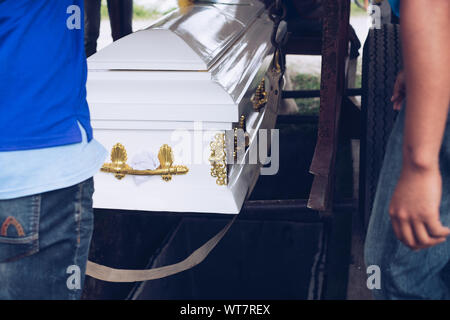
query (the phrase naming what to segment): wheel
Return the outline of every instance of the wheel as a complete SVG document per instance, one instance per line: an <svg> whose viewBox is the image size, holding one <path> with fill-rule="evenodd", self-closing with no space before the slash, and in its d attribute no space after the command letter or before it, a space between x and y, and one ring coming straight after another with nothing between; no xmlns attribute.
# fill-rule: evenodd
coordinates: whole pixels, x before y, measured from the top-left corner
<svg viewBox="0 0 450 320"><path fill-rule="evenodd" d="M397 74L402 68L399 25L386 24L380 29L370 29L363 51L362 80L362 124L360 158L359 206L361 215L365 225L367 227L373 203L379 175L383 160L386 146L397 112L393 110L393 105L390 101Z"/></svg>

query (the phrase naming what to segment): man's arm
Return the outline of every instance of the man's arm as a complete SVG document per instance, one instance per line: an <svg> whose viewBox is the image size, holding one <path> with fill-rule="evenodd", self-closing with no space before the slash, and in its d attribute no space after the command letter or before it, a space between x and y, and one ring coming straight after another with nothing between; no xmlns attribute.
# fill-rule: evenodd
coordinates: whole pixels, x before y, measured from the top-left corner
<svg viewBox="0 0 450 320"><path fill-rule="evenodd" d="M439 219L439 208L441 199L442 183L439 168L439 154L445 128L450 100L450 0L403 0L401 7L401 28L407 101L403 149L403 165L401 175L390 204L390 213L394 230L398 238L407 245L414 249L425 248L443 242L450 233L449 228L443 227Z"/></svg>

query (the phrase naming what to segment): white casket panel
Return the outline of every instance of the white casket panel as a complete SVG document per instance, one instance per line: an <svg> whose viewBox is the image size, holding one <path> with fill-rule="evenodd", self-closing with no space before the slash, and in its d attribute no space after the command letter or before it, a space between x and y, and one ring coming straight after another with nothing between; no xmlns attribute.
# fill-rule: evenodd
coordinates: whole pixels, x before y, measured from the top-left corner
<svg viewBox="0 0 450 320"><path fill-rule="evenodd" d="M254 111L251 99L254 95L269 66L273 49L270 42L272 23L263 11L263 6L257 1L240 1L239 5L197 5L170 14L149 28L137 32L116 42L89 58L88 98L95 138L111 151L115 145L115 162L109 161L108 172L100 172L95 177L96 191L94 195L94 208L155 211L238 213L246 196L259 175L260 165L247 163L246 159L257 147L255 138L265 116L265 109ZM243 117L249 140L249 146L245 153L244 164L229 164L225 166L227 185L220 184L218 178L212 176L212 169L217 168L209 161L212 154L211 142L217 142L226 131L235 128ZM151 170L151 159L156 158L163 145L171 146L174 163L169 166L183 165L189 170L183 174L172 174L167 182L159 175L143 176L130 174L120 175L113 173L119 164L126 166L127 170ZM213 20L220 23L203 32ZM127 157L123 158L124 147Z"/></svg>

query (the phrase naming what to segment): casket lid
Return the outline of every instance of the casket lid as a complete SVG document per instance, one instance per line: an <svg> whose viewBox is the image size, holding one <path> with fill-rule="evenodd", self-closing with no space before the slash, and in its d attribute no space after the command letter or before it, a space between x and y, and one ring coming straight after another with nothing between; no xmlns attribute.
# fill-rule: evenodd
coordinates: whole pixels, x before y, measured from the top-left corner
<svg viewBox="0 0 450 320"><path fill-rule="evenodd" d="M138 31L113 43L88 59L89 70L156 70L207 71L224 53L250 26L264 10L264 5L256 0L223 0L221 1L203 1L199 4L175 10L146 29Z"/></svg>
<svg viewBox="0 0 450 320"><path fill-rule="evenodd" d="M138 121L142 123L148 121L201 121L220 123L231 123L239 121L240 115L245 114L252 108L251 98L269 66L272 56L273 49L270 38L273 25L267 15L262 14L213 66L206 72L191 71L119 70L90 70L87 83L87 96L93 121Z"/></svg>

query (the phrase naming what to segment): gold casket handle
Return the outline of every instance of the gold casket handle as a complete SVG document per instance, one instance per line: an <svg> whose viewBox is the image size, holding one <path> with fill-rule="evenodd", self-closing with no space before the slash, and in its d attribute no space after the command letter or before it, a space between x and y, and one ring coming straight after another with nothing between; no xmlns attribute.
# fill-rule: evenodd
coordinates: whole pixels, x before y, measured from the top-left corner
<svg viewBox="0 0 450 320"><path fill-rule="evenodd" d="M160 175L164 181L170 181L173 175L187 174L189 170L185 165L177 165L173 166L173 153L171 148L165 143L159 150L158 158L161 166L154 170L138 170L134 169L126 163L127 159L127 155L125 147L122 144L118 143L113 146L111 153L111 163L104 163L101 169L102 172L113 173L117 179L121 179L128 175Z"/></svg>

